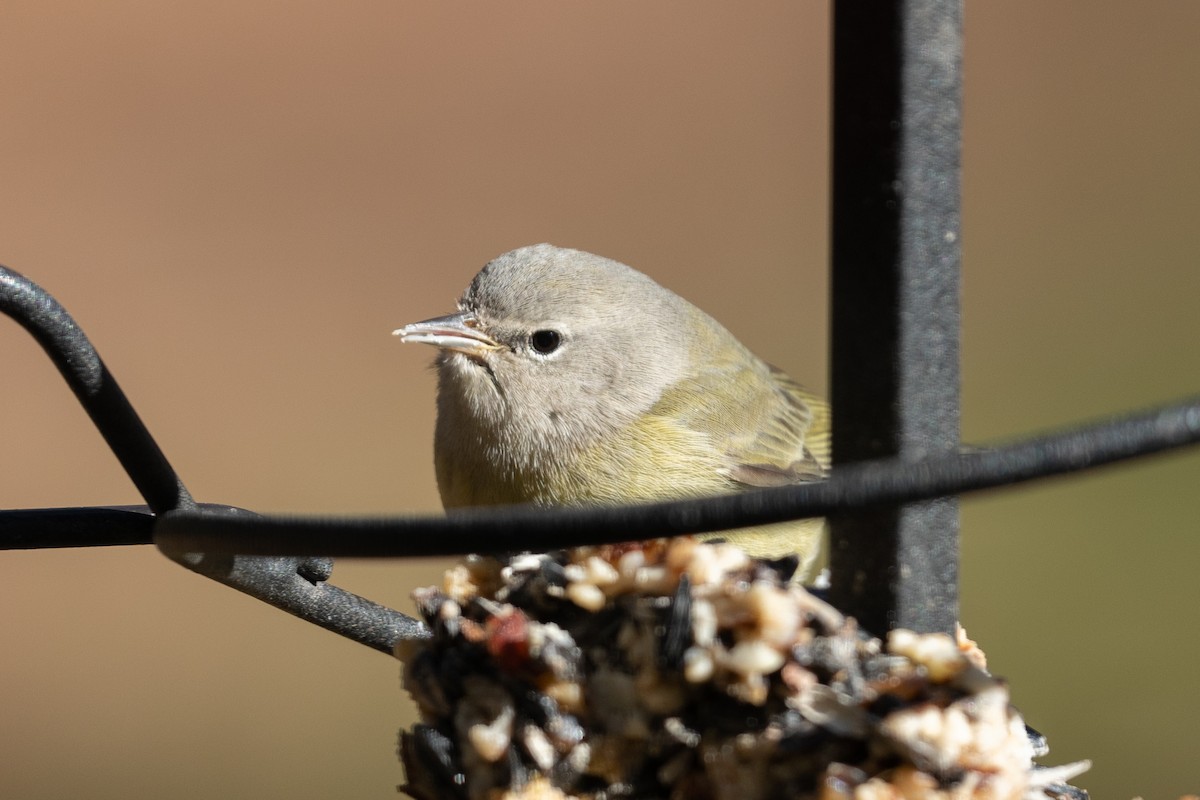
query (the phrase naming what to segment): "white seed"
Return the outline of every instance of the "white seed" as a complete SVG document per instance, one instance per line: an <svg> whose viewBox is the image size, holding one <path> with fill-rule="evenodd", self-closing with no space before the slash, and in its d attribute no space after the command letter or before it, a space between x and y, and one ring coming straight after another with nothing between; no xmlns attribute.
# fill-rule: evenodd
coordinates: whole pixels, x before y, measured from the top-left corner
<svg viewBox="0 0 1200 800"><path fill-rule="evenodd" d="M448 621L461 616L461 606L456 602L452 600L447 600L438 610L438 616L441 620Z"/></svg>
<svg viewBox="0 0 1200 800"><path fill-rule="evenodd" d="M755 581L747 592L746 601L749 608L755 616L761 637L776 648L785 648L793 644L801 619L800 610L790 593L764 581Z"/></svg>
<svg viewBox="0 0 1200 800"><path fill-rule="evenodd" d="M627 551L620 556L617 563L617 568L620 574L624 579L632 581L635 577L637 572L645 563L645 551L638 549Z"/></svg>
<svg viewBox="0 0 1200 800"><path fill-rule="evenodd" d="M617 569L607 561L596 556L590 556L585 563L588 581L598 586L609 586L616 583L620 576Z"/></svg>
<svg viewBox="0 0 1200 800"><path fill-rule="evenodd" d="M542 688L543 693L555 701L561 709L569 713L578 713L583 710L583 699L582 688L579 683L567 680L553 681Z"/></svg>
<svg viewBox="0 0 1200 800"><path fill-rule="evenodd" d="M545 554L533 553L525 553L515 556L501 571L501 578L506 584L512 582L515 576L522 573L531 573L539 571L543 562L547 558Z"/></svg>
<svg viewBox="0 0 1200 800"><path fill-rule="evenodd" d="M573 771L577 773L582 773L589 765L591 758L591 748L589 744L585 742L581 742L571 750L566 759Z"/></svg>
<svg viewBox="0 0 1200 800"><path fill-rule="evenodd" d="M646 566L638 569L634 581L637 590L648 594L665 593L673 590L674 586L668 579L668 573L665 567L659 566Z"/></svg>
<svg viewBox="0 0 1200 800"><path fill-rule="evenodd" d="M931 680L936 683L942 683L952 679L970 666L970 662L950 636L940 633L920 634L904 629L895 629L888 634L888 651L906 657L916 664L925 668Z"/></svg>
<svg viewBox="0 0 1200 800"><path fill-rule="evenodd" d="M443 590L450 598L461 603L467 601L478 593L478 587L474 581L471 571L466 564L459 563L447 570L443 577Z"/></svg>
<svg viewBox="0 0 1200 800"><path fill-rule="evenodd" d="M712 677L714 669L713 659L708 651L699 647L691 647L683 654L683 673L686 681L693 684L706 682Z"/></svg>
<svg viewBox="0 0 1200 800"><path fill-rule="evenodd" d="M499 761L505 754L511 742L512 726L515 714L513 706L507 704L496 717L489 723L478 723L471 725L468 729L468 739L475 751L485 760L493 763Z"/></svg>
<svg viewBox="0 0 1200 800"><path fill-rule="evenodd" d="M696 587L717 586L725 579L728 572L742 568L746 565L747 559L744 553L738 549L723 544L713 545L700 544L696 547L686 567L686 571Z"/></svg>
<svg viewBox="0 0 1200 800"><path fill-rule="evenodd" d="M525 750L543 772L548 772L553 768L555 761L555 750L545 733L536 725L526 724L522 730L521 737Z"/></svg>
<svg viewBox="0 0 1200 800"><path fill-rule="evenodd" d="M786 658L780 651L761 639L752 639L737 643L729 652L726 661L729 668L743 675L764 675L772 673L781 668Z"/></svg>
<svg viewBox="0 0 1200 800"><path fill-rule="evenodd" d="M605 606L606 598L602 590L594 584L586 583L571 583L566 590L566 597L580 607L586 610L595 612L601 610Z"/></svg>
<svg viewBox="0 0 1200 800"><path fill-rule="evenodd" d="M710 646L715 639L718 627L717 613L713 603L707 600L695 599L692 605L691 613L694 641L699 645L706 647Z"/></svg>

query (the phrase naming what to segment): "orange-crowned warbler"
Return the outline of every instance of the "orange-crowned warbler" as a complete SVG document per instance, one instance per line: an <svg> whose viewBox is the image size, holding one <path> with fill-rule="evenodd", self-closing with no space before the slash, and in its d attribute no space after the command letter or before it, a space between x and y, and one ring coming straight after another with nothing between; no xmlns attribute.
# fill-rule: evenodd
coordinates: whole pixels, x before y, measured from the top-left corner
<svg viewBox="0 0 1200 800"><path fill-rule="evenodd" d="M585 252L542 244L513 250L488 263L465 290L456 313L408 325L394 332L404 340L439 347L435 464L440 495L445 508L530 502L539 505L606 504L703 496L822 479L829 467L830 419L828 406L780 371L759 359L713 318L629 266ZM714 534L760 557L800 556L800 578L809 573L820 546L822 520L803 520Z"/></svg>

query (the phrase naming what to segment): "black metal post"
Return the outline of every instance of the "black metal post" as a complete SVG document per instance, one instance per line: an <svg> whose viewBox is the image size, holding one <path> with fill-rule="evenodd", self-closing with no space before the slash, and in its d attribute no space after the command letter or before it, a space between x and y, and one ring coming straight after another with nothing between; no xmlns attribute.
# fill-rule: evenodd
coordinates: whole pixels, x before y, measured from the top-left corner
<svg viewBox="0 0 1200 800"><path fill-rule="evenodd" d="M883 4L835 0L833 34L832 353L833 456L836 465L891 456L916 459L959 447L959 187L961 108L961 0L895 0ZM881 633L891 627L952 631L957 618L957 500L949 498L832 520L832 600L869 629Z"/></svg>

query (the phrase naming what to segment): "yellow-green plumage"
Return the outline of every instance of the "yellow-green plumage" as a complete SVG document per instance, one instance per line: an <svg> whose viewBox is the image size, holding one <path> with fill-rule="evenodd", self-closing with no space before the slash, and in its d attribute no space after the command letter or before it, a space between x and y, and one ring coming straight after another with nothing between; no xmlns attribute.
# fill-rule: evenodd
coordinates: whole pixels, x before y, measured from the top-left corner
<svg viewBox="0 0 1200 800"><path fill-rule="evenodd" d="M406 339L440 345L438 419L434 453L439 487L445 508L512 503L555 505L628 502L702 496L821 479L829 470L829 414L828 405L752 354L711 317L629 267L579 251L540 245L507 253L486 266L464 295L458 315L409 326L400 331ZM819 519L717 533L759 557L799 554L804 575L815 561L823 527ZM561 343L546 355L529 344L535 331L554 331Z"/></svg>

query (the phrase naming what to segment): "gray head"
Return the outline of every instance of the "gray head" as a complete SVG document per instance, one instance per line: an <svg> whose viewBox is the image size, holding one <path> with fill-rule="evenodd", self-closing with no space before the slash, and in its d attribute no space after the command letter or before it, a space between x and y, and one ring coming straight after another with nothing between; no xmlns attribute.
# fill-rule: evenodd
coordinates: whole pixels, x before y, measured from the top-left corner
<svg viewBox="0 0 1200 800"><path fill-rule="evenodd" d="M727 334L706 315L644 275L620 263L585 252L542 244L512 250L487 264L462 295L456 314L410 325L397 331L404 341L429 343L439 347L439 437L445 424L457 427L459 436L474 435L476 447L498 447L519 461L544 457L545 450L581 447L627 424L657 401L665 388L684 375L697 347L696 325L704 329L700 340L711 339L710 325Z"/></svg>

